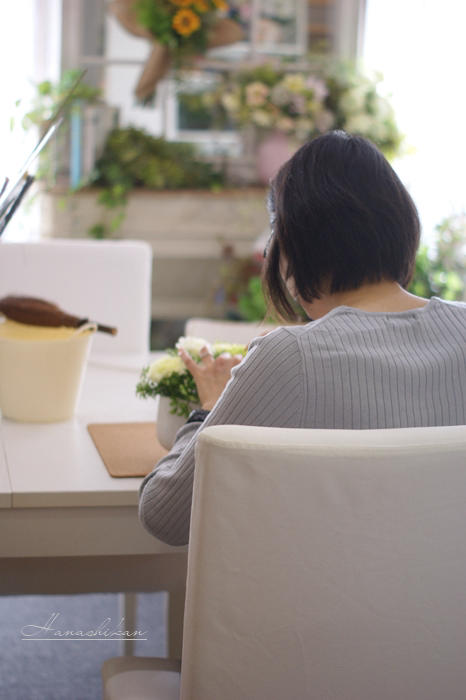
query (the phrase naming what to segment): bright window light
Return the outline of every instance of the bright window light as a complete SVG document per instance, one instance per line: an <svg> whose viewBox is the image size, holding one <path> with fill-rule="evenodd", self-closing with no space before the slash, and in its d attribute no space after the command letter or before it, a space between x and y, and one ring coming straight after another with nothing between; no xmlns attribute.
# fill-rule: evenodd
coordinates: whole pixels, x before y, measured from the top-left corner
<svg viewBox="0 0 466 700"><path fill-rule="evenodd" d="M367 19L365 36L364 59L367 66L379 70L384 74L386 87L392 95L392 100L400 128L406 135L407 144L416 150L393 163L395 168L409 189L420 211L425 239L429 243L435 225L451 214L466 210L466 181L465 174L466 152L466 93L464 86L465 52L464 45L464 29L466 25L466 3L450 0L440 3L436 0L367 0Z"/></svg>
<svg viewBox="0 0 466 700"><path fill-rule="evenodd" d="M57 79L59 64L60 37L59 30L61 16L60 0L16 0L5 7L0 25L0 64L2 68L2 88L0 92L0 175L2 183L5 176L13 177L19 171L38 139L38 134L32 129L26 133L21 127L19 116L28 108L35 93L34 84L46 78ZM6 228L2 238L6 240L29 240L39 237L39 209L37 203L31 208L22 204ZM15 129L11 130L11 117L16 117ZM15 109L15 104L20 99L22 103L21 109Z"/></svg>

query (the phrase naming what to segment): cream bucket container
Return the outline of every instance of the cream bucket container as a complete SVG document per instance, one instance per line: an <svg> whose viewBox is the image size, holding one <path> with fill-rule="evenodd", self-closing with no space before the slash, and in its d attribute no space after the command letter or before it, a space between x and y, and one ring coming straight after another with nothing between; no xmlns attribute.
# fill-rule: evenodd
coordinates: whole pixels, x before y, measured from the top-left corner
<svg viewBox="0 0 466 700"><path fill-rule="evenodd" d="M73 416L77 402L92 338L97 326L93 324L87 324L78 329L65 327L55 328L29 325L7 320L0 324L0 409L4 417L23 422L55 422L67 420Z"/></svg>

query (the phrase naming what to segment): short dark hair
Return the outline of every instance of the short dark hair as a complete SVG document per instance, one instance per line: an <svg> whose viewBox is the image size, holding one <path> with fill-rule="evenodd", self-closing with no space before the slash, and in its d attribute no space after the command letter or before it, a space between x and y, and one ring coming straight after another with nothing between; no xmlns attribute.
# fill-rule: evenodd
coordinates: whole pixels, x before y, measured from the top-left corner
<svg viewBox="0 0 466 700"><path fill-rule="evenodd" d="M420 223L416 207L408 192L382 153L367 139L340 131L333 131L312 140L302 146L281 168L271 184L269 199L272 232L267 251L264 272L265 288L271 302L282 317L292 319L296 317L280 273L280 254L287 260L286 277L293 277L297 293L307 302L320 297L326 286L331 293L356 289L364 283L391 279L406 287L412 276L420 235Z"/></svg>

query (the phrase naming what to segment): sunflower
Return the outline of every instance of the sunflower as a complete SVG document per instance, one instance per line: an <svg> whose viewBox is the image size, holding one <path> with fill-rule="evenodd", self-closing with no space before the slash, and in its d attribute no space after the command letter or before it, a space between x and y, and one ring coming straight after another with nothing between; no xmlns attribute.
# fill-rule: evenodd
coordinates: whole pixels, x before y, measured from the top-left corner
<svg viewBox="0 0 466 700"><path fill-rule="evenodd" d="M172 22L173 27L177 33L183 36L189 36L199 28L201 24L199 16L196 13L189 9L180 9L175 15Z"/></svg>
<svg viewBox="0 0 466 700"><path fill-rule="evenodd" d="M171 0L172 4L173 4L179 7L188 7L192 4L192 0Z"/></svg>
<svg viewBox="0 0 466 700"><path fill-rule="evenodd" d="M227 2L224 0L212 0L213 4L215 5L218 10L228 10L229 7Z"/></svg>

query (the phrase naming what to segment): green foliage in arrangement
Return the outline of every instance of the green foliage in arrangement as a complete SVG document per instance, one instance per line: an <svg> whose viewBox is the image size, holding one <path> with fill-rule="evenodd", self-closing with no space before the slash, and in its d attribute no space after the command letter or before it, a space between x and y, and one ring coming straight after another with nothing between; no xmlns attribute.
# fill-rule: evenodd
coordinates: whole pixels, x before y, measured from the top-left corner
<svg viewBox="0 0 466 700"><path fill-rule="evenodd" d="M154 0L139 0L136 4L136 13L140 24L150 31L156 37L160 43L176 48L176 35L173 30L172 23L172 15L168 10L164 3L154 2ZM172 4L172 11L177 10Z"/></svg>
<svg viewBox="0 0 466 700"><path fill-rule="evenodd" d="M106 233L115 231L122 222L128 193L135 188L146 188L155 190L196 189L204 189L219 190L223 184L223 175L211 165L198 157L195 146L185 143L168 142L162 138L157 138L138 128L129 127L116 129L109 133L103 152L96 165L90 185L102 188L98 198L99 203L109 209L117 210L108 227L103 223L96 224L88 233L95 237L104 237Z"/></svg>
<svg viewBox="0 0 466 700"><path fill-rule="evenodd" d="M214 22L218 11L227 9L227 4L222 0L192 0L194 2L178 0L137 0L135 7L137 19L142 26L149 30L156 40L173 51L177 62L184 57L204 53L208 45L208 33Z"/></svg>
<svg viewBox="0 0 466 700"><path fill-rule="evenodd" d="M147 366L142 370L139 382L136 387L136 394L141 398L153 398L157 395L168 397L170 400L170 413L187 418L190 412L190 405L199 403L199 398L196 386L192 375L186 370L180 373L174 372L156 382L149 377L150 366Z"/></svg>
<svg viewBox="0 0 466 700"><path fill-rule="evenodd" d="M120 200L123 193L134 187L145 187L151 189L208 188L222 184L222 178L212 165L201 160L197 155L196 148L192 144L170 142L153 136L140 129L130 127L113 130L109 135L102 155L96 165L96 172L92 183L98 186L111 187L115 193L116 199Z"/></svg>

